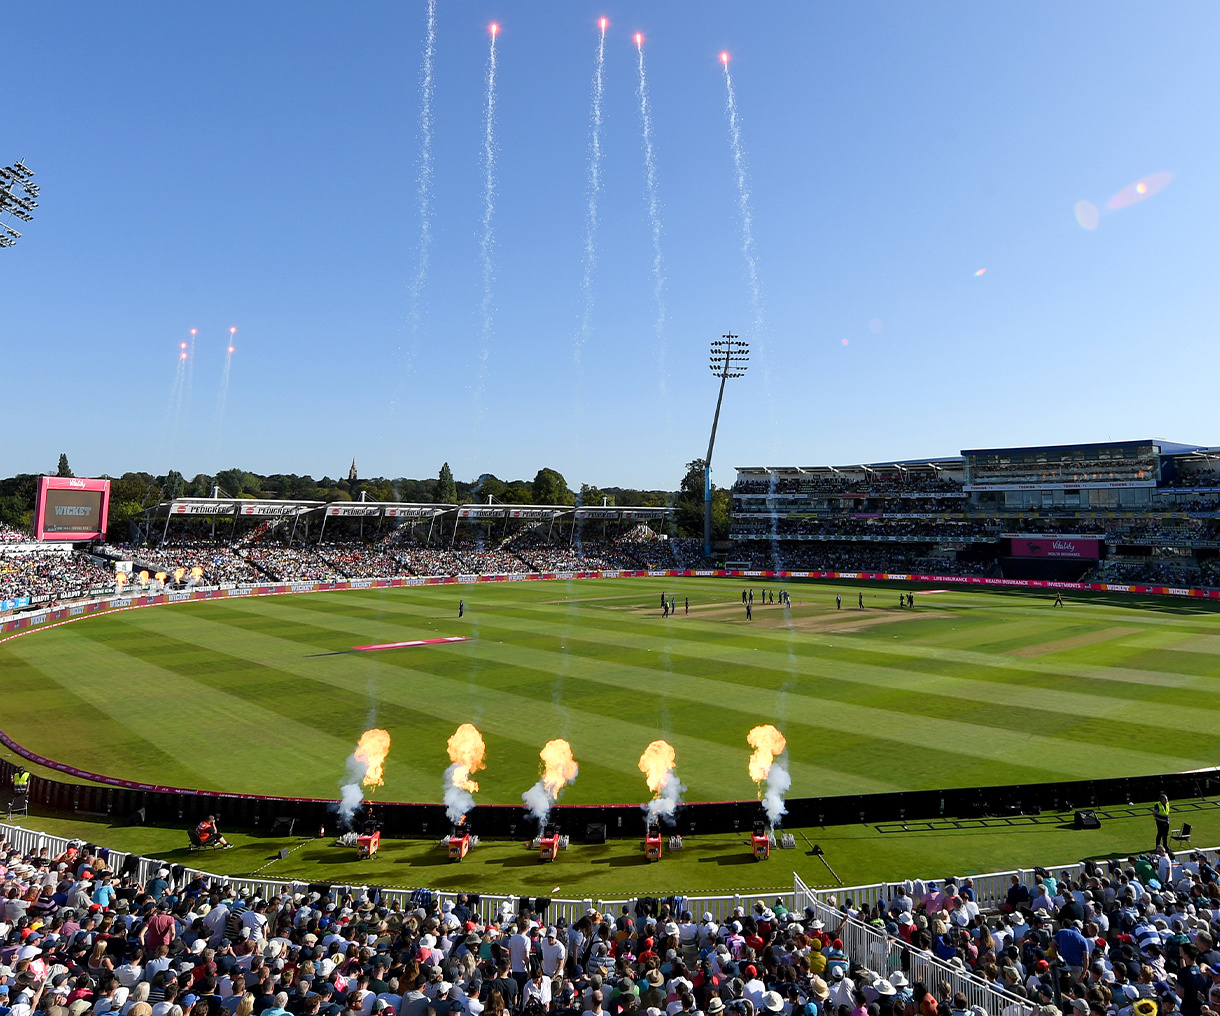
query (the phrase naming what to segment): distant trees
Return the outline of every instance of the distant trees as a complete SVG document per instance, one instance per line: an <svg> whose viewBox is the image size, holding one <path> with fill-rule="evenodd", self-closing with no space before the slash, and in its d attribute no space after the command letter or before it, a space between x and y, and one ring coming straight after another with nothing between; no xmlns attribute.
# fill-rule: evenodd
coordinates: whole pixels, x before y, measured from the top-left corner
<svg viewBox="0 0 1220 1016"><path fill-rule="evenodd" d="M550 467L540 468L532 479L502 480L487 472L470 482L456 480L448 462L443 463L436 477L423 479L395 478L347 479L291 474L260 475L235 466L212 475L200 473L189 479L175 469L161 476L139 471L112 478L108 525L116 540L127 539L129 522L138 521L143 512L160 502L186 496L209 498L217 485L230 498L275 498L329 501L360 499L361 493L378 501L459 504L471 501L486 502L489 495L497 501L512 504L576 505L578 499L561 472ZM22 530L31 526L38 476L31 473L0 479L0 521ZM652 491L581 484L578 503L599 507L605 498L610 505L662 506L674 503L673 492ZM701 535L702 482L700 473L691 476L684 495L691 535ZM717 532L727 531L727 492L717 491L713 514ZM66 453L59 455L57 474L66 477L73 476Z"/></svg>
<svg viewBox="0 0 1220 1016"><path fill-rule="evenodd" d="M705 460L698 458L689 462L681 482L675 505L677 509L675 522L681 536L702 538L704 515L704 470ZM731 497L727 489L717 488L713 483L712 492L712 540L718 541L727 539L729 534Z"/></svg>
<svg viewBox="0 0 1220 1016"><path fill-rule="evenodd" d="M544 467L538 471L533 481L531 492L533 503L548 505L570 505L574 504L575 499L564 478L559 472L553 469Z"/></svg>
<svg viewBox="0 0 1220 1016"><path fill-rule="evenodd" d="M436 503L447 504L453 504L457 502L457 491L452 471L446 460L439 471L436 493Z"/></svg>

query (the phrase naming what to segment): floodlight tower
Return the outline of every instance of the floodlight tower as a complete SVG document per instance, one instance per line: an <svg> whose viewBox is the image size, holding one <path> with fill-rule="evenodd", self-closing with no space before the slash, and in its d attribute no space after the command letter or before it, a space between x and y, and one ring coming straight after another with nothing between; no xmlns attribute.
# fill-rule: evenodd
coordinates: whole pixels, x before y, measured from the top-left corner
<svg viewBox="0 0 1220 1016"><path fill-rule="evenodd" d="M748 368L748 343L731 334L725 334L722 339L711 342L709 361L709 369L720 378L719 392L704 469L704 557L711 558L711 463L720 410L726 382L729 378L737 378L743 376Z"/></svg>
<svg viewBox="0 0 1220 1016"><path fill-rule="evenodd" d="M0 166L0 248L13 246L22 234L2 220L8 215L25 222L32 221L32 212L37 206L36 198L39 192L39 186L31 182L33 172L26 167L23 160L11 166Z"/></svg>

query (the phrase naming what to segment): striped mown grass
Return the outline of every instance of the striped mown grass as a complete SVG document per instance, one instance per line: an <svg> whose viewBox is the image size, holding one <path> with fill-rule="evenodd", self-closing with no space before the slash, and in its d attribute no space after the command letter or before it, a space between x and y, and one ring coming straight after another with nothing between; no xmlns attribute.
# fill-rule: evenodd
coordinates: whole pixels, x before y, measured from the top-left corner
<svg viewBox="0 0 1220 1016"><path fill-rule="evenodd" d="M5 690L4 730L40 754L108 775L211 790L333 797L359 733L374 722L393 735L382 799L439 801L447 738L462 721L478 725L489 749L478 801L514 804L537 777L538 749L553 736L570 740L581 770L564 803L640 802L648 795L635 761L647 743L660 736L674 744L688 801L751 798L746 732L757 723L774 722L788 737L794 796L1146 774L1214 765L1220 745L1214 690L1220 677L1220 616L1205 605L1168 600L1081 597L1057 610L1051 596L920 589L914 610L897 608L898 588L790 582L793 609L760 604L758 580L753 623L744 619L739 581L651 579L521 583L352 591L196 602L95 616L0 644L0 680ZM351 654L351 646L462 634L468 642ZM663 620L659 605L662 589L678 598L678 615Z"/></svg>

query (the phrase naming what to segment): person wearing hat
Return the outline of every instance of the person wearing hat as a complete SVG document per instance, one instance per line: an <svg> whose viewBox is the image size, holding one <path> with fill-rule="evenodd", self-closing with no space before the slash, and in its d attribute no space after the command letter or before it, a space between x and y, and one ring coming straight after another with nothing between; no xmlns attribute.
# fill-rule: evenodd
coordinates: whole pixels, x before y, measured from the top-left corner
<svg viewBox="0 0 1220 1016"><path fill-rule="evenodd" d="M704 1009L706 1016L723 1016L725 1009L725 1005L722 999L718 996L712 996L708 1001ZM584 1016L591 1016L587 1012Z"/></svg>
<svg viewBox="0 0 1220 1016"><path fill-rule="evenodd" d="M552 925L547 928L546 937L540 944L539 949L543 973L549 978L553 978L562 972L566 963L567 953L566 947L558 940L558 930L556 926Z"/></svg>
<svg viewBox="0 0 1220 1016"><path fill-rule="evenodd" d="M655 967L646 971L643 978L644 983L641 987L640 1006L646 1009L650 1007L664 1008L666 1005L665 976L659 968Z"/></svg>
<svg viewBox="0 0 1220 1016"><path fill-rule="evenodd" d="M773 1016L780 1016L785 1013L786 1006L784 1000L777 991L771 990L763 993L761 997L761 1008L755 1011L764 1012Z"/></svg>

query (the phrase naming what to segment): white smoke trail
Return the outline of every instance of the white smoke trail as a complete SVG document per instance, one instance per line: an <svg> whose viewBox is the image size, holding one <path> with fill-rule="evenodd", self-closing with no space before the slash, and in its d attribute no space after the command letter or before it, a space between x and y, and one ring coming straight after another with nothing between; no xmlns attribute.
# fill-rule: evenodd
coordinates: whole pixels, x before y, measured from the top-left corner
<svg viewBox="0 0 1220 1016"><path fill-rule="evenodd" d="M677 808L683 804L682 795L687 789L678 778L672 769L666 776L664 781L659 789L657 797L641 806L646 813L648 824L658 819L672 825Z"/></svg>
<svg viewBox="0 0 1220 1016"><path fill-rule="evenodd" d="M494 25L491 32L486 78L485 129L483 157L485 176L480 254L482 269L483 293L481 308L482 325L476 396L476 417L481 416L483 391L490 350L494 272L494 238L492 226L495 206L495 179L496 157L495 128L496 80L496 38L499 30Z"/></svg>
<svg viewBox="0 0 1220 1016"><path fill-rule="evenodd" d="M742 225L742 252L745 263L753 320L752 339L757 340L761 333L763 315L762 300L755 243L752 231L752 211L739 114L731 75L726 61L724 65L727 98L726 111L729 121L730 140Z"/></svg>
<svg viewBox="0 0 1220 1016"><path fill-rule="evenodd" d="M579 370L583 348L591 335L593 303L593 279L597 262L596 238L597 234L602 150L601 142L602 120L602 104L604 93L604 54L606 21L602 18L593 79L588 177L587 214L582 285L584 306L580 328L574 348L574 360Z"/></svg>
<svg viewBox="0 0 1220 1016"><path fill-rule="evenodd" d="M786 812L784 797L792 782L787 766L786 752L773 761L766 779L766 789L762 798L762 805L772 826L778 826L782 817Z"/></svg>
<svg viewBox="0 0 1220 1016"><path fill-rule="evenodd" d="M340 784L340 798L337 809L343 827L350 827L354 815L361 807L363 800L362 782L367 772L368 767L367 762L362 761L355 752L346 759L346 780Z"/></svg>
<svg viewBox="0 0 1220 1016"><path fill-rule="evenodd" d="M755 359L761 369L764 391L764 402L770 409L773 423L775 419L773 401L770 396L771 384L771 366L763 340L764 309L755 241L752 230L753 216L744 149L741 134L741 123L731 74L726 55L722 60L726 89L726 113L728 118L730 144L737 190L742 233L742 254L744 259L752 316L751 328L748 336ZM773 426L767 429L774 435L777 428Z"/></svg>
<svg viewBox="0 0 1220 1016"><path fill-rule="evenodd" d="M191 336L188 349L188 355L186 365L187 369L186 373L184 403L185 412L189 415L191 408L193 389L193 378L197 329L191 329Z"/></svg>
<svg viewBox="0 0 1220 1016"><path fill-rule="evenodd" d="M428 0L425 47L421 72L419 129L420 133L420 151L417 178L417 191L420 219L420 227L416 274L410 286L410 323L412 340L407 352L404 374L412 370L416 339L422 316L421 302L430 267L430 251L432 244L433 184L433 129L434 67L436 36L436 0Z"/></svg>
<svg viewBox="0 0 1220 1016"><path fill-rule="evenodd" d="M656 159L652 136L653 129L641 37L637 35L639 85L637 91L640 104L648 201L648 210L653 250L652 273L657 314L655 329L658 343L659 393L663 400L667 396L666 371L666 354L667 350L666 329L667 314L664 299L665 280L661 238L662 229L661 224Z"/></svg>
<svg viewBox="0 0 1220 1016"><path fill-rule="evenodd" d="M473 808L475 803L471 793L455 783L454 776L459 769L463 769L464 778L467 772L464 767L458 763L453 763L445 771L443 778L443 799L446 807L447 815L451 823L457 824L465 814Z"/></svg>
<svg viewBox="0 0 1220 1016"><path fill-rule="evenodd" d="M232 358L232 352L226 352L219 389L216 417L216 430L219 431L225 415L230 378ZM219 443L220 438L218 434L217 439Z"/></svg>
<svg viewBox="0 0 1220 1016"><path fill-rule="evenodd" d="M175 449L183 396L186 372L186 362L180 346L174 379L170 390L165 422L161 432L161 439L158 446L172 456Z"/></svg>

